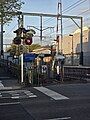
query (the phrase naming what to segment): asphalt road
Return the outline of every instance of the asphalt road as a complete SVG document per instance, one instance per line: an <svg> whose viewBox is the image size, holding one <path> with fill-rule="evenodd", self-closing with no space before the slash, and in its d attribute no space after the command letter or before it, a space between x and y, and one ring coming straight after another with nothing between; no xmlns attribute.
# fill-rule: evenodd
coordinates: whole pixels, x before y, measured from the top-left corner
<svg viewBox="0 0 90 120"><path fill-rule="evenodd" d="M84 84L68 84L64 85L64 84L53 85L42 87L35 87L25 88L17 90L12 90L14 89L8 90L0 90L0 120L90 120L90 84L88 83Z"/></svg>

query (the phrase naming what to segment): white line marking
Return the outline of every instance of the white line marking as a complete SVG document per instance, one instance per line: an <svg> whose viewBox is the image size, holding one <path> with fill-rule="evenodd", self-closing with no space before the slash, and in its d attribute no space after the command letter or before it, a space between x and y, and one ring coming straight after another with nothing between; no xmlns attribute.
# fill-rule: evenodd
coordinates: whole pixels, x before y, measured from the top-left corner
<svg viewBox="0 0 90 120"><path fill-rule="evenodd" d="M0 90L9 90L13 88L11 87L4 87L4 86L0 88Z"/></svg>
<svg viewBox="0 0 90 120"><path fill-rule="evenodd" d="M9 77L0 77L0 79L7 79L11 77Z"/></svg>
<svg viewBox="0 0 90 120"><path fill-rule="evenodd" d="M36 97L38 97L36 95L33 95L29 96L29 98Z"/></svg>
<svg viewBox="0 0 90 120"><path fill-rule="evenodd" d="M30 97L28 98L33 97L38 97L31 92L27 90L28 91L23 92L28 96Z"/></svg>
<svg viewBox="0 0 90 120"><path fill-rule="evenodd" d="M14 97L10 97L13 99L19 99L19 96L12 96Z"/></svg>
<svg viewBox="0 0 90 120"><path fill-rule="evenodd" d="M69 98L58 93L54 91L44 87L34 87L34 88L48 96L54 99L54 100L58 100L69 99Z"/></svg>
<svg viewBox="0 0 90 120"><path fill-rule="evenodd" d="M60 118L48 119L46 120L67 120L72 118L70 117L62 117L64 118Z"/></svg>
<svg viewBox="0 0 90 120"><path fill-rule="evenodd" d="M15 93L13 94L20 93L25 91L27 90L12 90L8 91L2 91L2 93L8 93L12 94Z"/></svg>
<svg viewBox="0 0 90 120"><path fill-rule="evenodd" d="M20 104L20 102L15 102L11 103L0 103L0 106L11 105Z"/></svg>
<svg viewBox="0 0 90 120"><path fill-rule="evenodd" d="M4 86L0 81L0 87L4 87Z"/></svg>
<svg viewBox="0 0 90 120"><path fill-rule="evenodd" d="M20 93L25 91L27 90L15 90L14 92Z"/></svg>
<svg viewBox="0 0 90 120"><path fill-rule="evenodd" d="M33 98L38 97L36 95L28 96L22 95L24 96L18 96L6 97L0 96L0 99L18 99L29 98Z"/></svg>
<svg viewBox="0 0 90 120"><path fill-rule="evenodd" d="M18 92L16 95L16 93L14 94L10 94L13 96L19 96Z"/></svg>
<svg viewBox="0 0 90 120"><path fill-rule="evenodd" d="M0 97L2 97L2 94L0 92Z"/></svg>
<svg viewBox="0 0 90 120"><path fill-rule="evenodd" d="M29 91L25 91L24 93L29 96L33 95L34 94Z"/></svg>

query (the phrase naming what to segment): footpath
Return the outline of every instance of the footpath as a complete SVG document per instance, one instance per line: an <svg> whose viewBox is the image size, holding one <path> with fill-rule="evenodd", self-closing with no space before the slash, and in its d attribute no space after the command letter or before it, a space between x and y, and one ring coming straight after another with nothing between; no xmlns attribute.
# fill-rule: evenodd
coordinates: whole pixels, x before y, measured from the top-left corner
<svg viewBox="0 0 90 120"><path fill-rule="evenodd" d="M10 75L10 74L0 67L0 90L14 89L20 89L22 86L19 84L17 79L11 76Z"/></svg>

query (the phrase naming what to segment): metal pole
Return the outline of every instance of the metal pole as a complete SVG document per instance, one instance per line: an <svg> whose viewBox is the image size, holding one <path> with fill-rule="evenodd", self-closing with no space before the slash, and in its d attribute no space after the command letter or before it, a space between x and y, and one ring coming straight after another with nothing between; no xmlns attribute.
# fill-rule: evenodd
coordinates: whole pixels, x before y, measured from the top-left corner
<svg viewBox="0 0 90 120"><path fill-rule="evenodd" d="M57 17L57 24L56 35L57 47L57 54L59 54L59 42L58 29L58 24L59 12L59 2L58 4L58 8L57 12L58 10Z"/></svg>
<svg viewBox="0 0 90 120"><path fill-rule="evenodd" d="M73 35L71 34L68 35L72 37L71 40L72 38L71 47L71 65L73 65Z"/></svg>
<svg viewBox="0 0 90 120"><path fill-rule="evenodd" d="M59 36L61 37L57 40L58 48L58 53L59 55L59 51L61 51L62 54L62 42L63 37L62 32L63 34L62 25L62 5L61 0L60 1L59 3L58 1L58 7L57 20L57 38ZM58 25L60 19L60 24L61 30L60 31L60 35L58 35ZM61 43L61 47L60 44L60 42ZM61 39L61 42L60 41ZM61 49L61 50L60 50L60 49Z"/></svg>
<svg viewBox="0 0 90 120"><path fill-rule="evenodd" d="M83 18L81 16L81 30L80 41L80 45L81 49L80 54L80 65L83 65Z"/></svg>
<svg viewBox="0 0 90 120"><path fill-rule="evenodd" d="M72 36L72 66L73 64L73 34Z"/></svg>
<svg viewBox="0 0 90 120"><path fill-rule="evenodd" d="M57 14L50 14L38 13L31 13L19 12L3 12L6 13L11 14L15 16L16 15L23 14L21 15L34 16L38 16L49 17L53 17L57 18ZM62 18L70 18L77 19L81 19L81 16L72 16L66 15L62 15ZM60 17L61 17L60 13L59 16ZM1 14L0 16L1 18Z"/></svg>
<svg viewBox="0 0 90 120"><path fill-rule="evenodd" d="M19 27L23 28L23 26L24 22L23 24L24 16L23 15L19 15L18 20L18 27L21 28ZM23 77L23 68L24 70L23 65L23 52L21 55L21 83L23 83L24 82ZM23 38L21 41L21 45L23 45ZM21 37L23 37L23 31L21 34Z"/></svg>
<svg viewBox="0 0 90 120"><path fill-rule="evenodd" d="M3 52L3 15L1 11L1 52L0 50L1 54L1 57L4 57Z"/></svg>
<svg viewBox="0 0 90 120"><path fill-rule="evenodd" d="M22 12L22 15L34 16L38 16L49 17L55 17L56 19L57 15L58 14L50 14L38 13L26 13ZM72 16L66 15L62 15L62 18L70 18L77 19L81 19L81 16ZM60 13L58 16L61 17ZM17 13L16 13L17 15L19 14ZM14 13L15 15L15 12ZM11 13L10 12L10 14L11 14Z"/></svg>
<svg viewBox="0 0 90 120"><path fill-rule="evenodd" d="M40 16L40 36L41 46L42 44L42 16Z"/></svg>
<svg viewBox="0 0 90 120"><path fill-rule="evenodd" d="M62 3L60 1L60 9L61 21L61 55L63 52L62 48L63 36L63 32L62 19Z"/></svg>
<svg viewBox="0 0 90 120"><path fill-rule="evenodd" d="M23 77L24 70L23 65L23 52L21 55L21 83L23 83L24 82ZM21 26L23 29L23 18L24 18L22 14L21 19ZM22 38L21 45L23 45L23 40ZM21 37L23 37L23 33L22 31Z"/></svg>

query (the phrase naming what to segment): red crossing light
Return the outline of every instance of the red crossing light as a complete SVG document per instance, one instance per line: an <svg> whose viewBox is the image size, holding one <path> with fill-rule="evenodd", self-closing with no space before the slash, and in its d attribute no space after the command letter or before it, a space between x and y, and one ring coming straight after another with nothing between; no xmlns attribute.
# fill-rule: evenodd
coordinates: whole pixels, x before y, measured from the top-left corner
<svg viewBox="0 0 90 120"><path fill-rule="evenodd" d="M32 43L32 37L28 38L25 39L25 44L27 45L31 45Z"/></svg>

